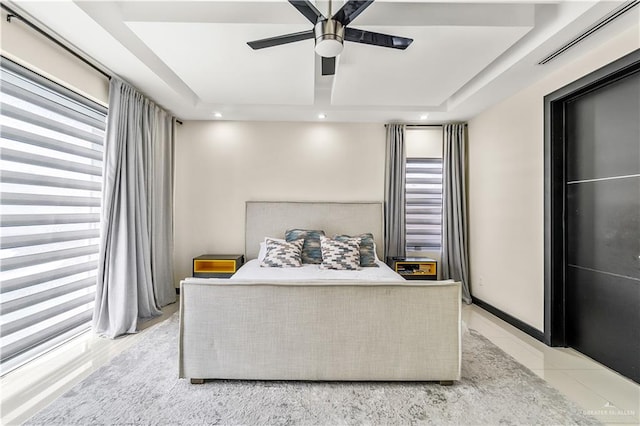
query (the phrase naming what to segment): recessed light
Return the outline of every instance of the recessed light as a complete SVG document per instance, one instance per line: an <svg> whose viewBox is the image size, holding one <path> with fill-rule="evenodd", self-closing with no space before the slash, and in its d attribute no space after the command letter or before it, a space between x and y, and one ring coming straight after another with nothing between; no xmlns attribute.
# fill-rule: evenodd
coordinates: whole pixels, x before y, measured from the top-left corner
<svg viewBox="0 0 640 426"><path fill-rule="evenodd" d="M320 119L324 119L326 118L326 114L322 113L320 113L319 115L318 113L318 118Z"/></svg>
<svg viewBox="0 0 640 426"><path fill-rule="evenodd" d="M428 114L424 114L420 116L420 120L426 120L428 118L429 114L427 113Z"/></svg>
<svg viewBox="0 0 640 426"><path fill-rule="evenodd" d="M216 118L220 118L222 117L222 113L218 112L214 112L214 117Z"/></svg>

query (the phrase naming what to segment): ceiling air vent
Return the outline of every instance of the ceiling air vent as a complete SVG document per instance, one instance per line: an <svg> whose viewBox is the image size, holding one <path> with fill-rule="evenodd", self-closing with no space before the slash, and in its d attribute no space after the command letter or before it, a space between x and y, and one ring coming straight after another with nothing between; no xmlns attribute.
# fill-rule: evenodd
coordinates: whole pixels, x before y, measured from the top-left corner
<svg viewBox="0 0 640 426"><path fill-rule="evenodd" d="M543 65L549 62L565 52L566 51L586 38L624 14L628 12L636 6L640 5L640 0L632 0L625 3L607 15L583 32L553 52L538 63L539 65Z"/></svg>

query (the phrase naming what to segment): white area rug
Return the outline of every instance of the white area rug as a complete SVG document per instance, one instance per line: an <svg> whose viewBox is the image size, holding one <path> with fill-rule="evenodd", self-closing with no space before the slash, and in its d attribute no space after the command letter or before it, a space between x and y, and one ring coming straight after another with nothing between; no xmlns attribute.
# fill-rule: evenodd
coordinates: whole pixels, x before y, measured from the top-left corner
<svg viewBox="0 0 640 426"><path fill-rule="evenodd" d="M464 335L462 380L451 386L442 386L437 383L319 382L217 381L209 381L202 385L191 385L187 379L177 379L178 313L165 322L148 331L138 344L121 354L29 420L26 424L51 425L125 424L130 425L195 425L214 424L237 425L332 425L355 424L378 425L428 424L433 425L458 424L468 425L529 424L561 425L570 424L599 424L597 420L582 413L581 409L482 336L473 331Z"/></svg>

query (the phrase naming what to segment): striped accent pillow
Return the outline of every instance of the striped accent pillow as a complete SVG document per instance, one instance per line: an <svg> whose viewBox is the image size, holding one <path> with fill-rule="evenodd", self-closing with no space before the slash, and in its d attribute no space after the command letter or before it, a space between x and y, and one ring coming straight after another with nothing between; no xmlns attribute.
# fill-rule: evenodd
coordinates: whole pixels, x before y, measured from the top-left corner
<svg viewBox="0 0 640 426"><path fill-rule="evenodd" d="M342 241L353 238L357 238L361 239L359 248L360 252L360 267L378 267L376 260L375 245L374 238L372 233L365 233L357 236L339 235L334 237L335 240Z"/></svg>
<svg viewBox="0 0 640 426"><path fill-rule="evenodd" d="M322 236L320 237L322 256L322 261L321 268L325 269L348 270L358 270L360 267L360 252L359 248L360 242L360 238L351 238L340 241Z"/></svg>
<svg viewBox="0 0 640 426"><path fill-rule="evenodd" d="M304 240L300 239L288 242L281 240L265 238L266 252L264 257L260 263L260 267L279 267L283 268L290 267L301 267L301 253Z"/></svg>

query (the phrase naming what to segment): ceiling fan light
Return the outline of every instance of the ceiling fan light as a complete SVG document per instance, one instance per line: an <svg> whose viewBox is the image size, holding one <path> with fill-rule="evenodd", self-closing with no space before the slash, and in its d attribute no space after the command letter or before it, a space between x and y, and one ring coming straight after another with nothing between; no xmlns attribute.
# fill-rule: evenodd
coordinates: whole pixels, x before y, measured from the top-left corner
<svg viewBox="0 0 640 426"><path fill-rule="evenodd" d="M314 28L315 34L315 52L320 56L329 58L337 56L343 51L344 27L341 23L332 19L327 20L318 22Z"/></svg>
<svg viewBox="0 0 640 426"><path fill-rule="evenodd" d="M315 50L318 55L329 58L338 56L342 52L343 48L343 44L339 41L335 39L324 39L318 40L316 42Z"/></svg>

